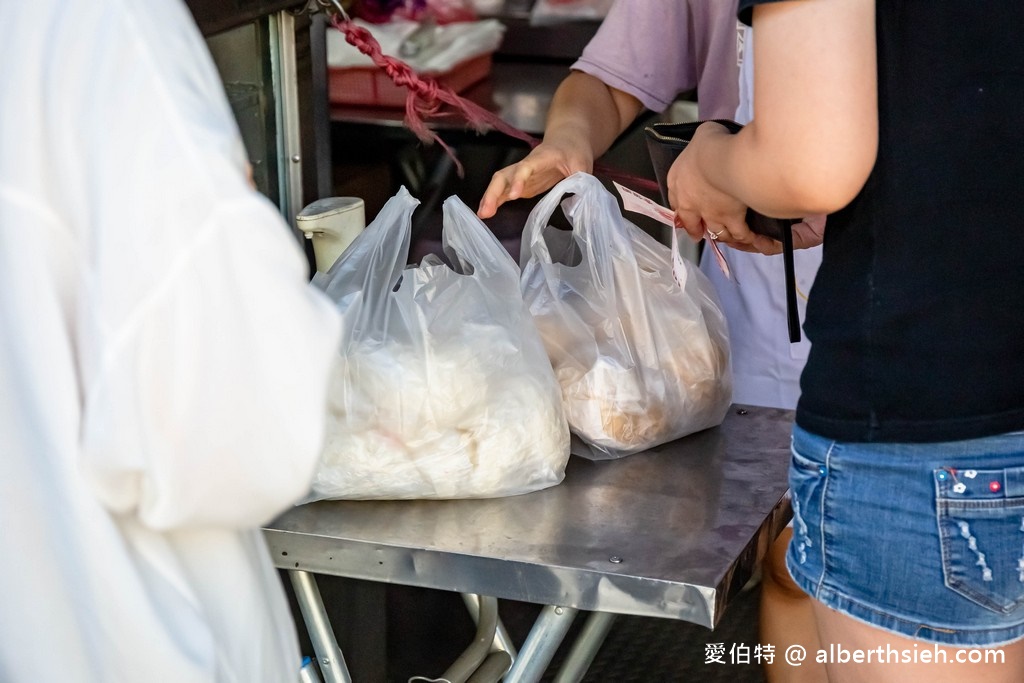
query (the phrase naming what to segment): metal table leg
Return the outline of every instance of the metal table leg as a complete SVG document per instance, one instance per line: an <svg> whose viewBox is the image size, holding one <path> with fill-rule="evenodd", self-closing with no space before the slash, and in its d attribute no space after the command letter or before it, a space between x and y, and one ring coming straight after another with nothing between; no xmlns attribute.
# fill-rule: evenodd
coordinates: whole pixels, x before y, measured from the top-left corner
<svg viewBox="0 0 1024 683"><path fill-rule="evenodd" d="M554 683L580 683L594 659L599 649L604 642L616 618L614 614L602 612L593 612L588 617L554 680Z"/></svg>
<svg viewBox="0 0 1024 683"><path fill-rule="evenodd" d="M353 683L337 642L314 577L308 572L297 570L288 570L289 574L300 609L315 652L320 669L326 683Z"/></svg>
<svg viewBox="0 0 1024 683"><path fill-rule="evenodd" d="M548 605L543 608L505 679L505 683L535 683L540 680L571 625L578 611L573 608Z"/></svg>
<svg viewBox="0 0 1024 683"><path fill-rule="evenodd" d="M451 666L446 670L440 679L454 683L466 683L488 656L491 645L496 636L496 627L498 619L498 610L497 599L493 597L479 597L479 614L477 631L473 642Z"/></svg>
<svg viewBox="0 0 1024 683"><path fill-rule="evenodd" d="M517 655L516 648L503 623L499 618L497 622L496 632L492 646L492 650L501 650L507 652L514 661ZM480 603L480 599L476 594L468 593L463 593L462 596L468 610L475 623L479 623Z"/></svg>
<svg viewBox="0 0 1024 683"><path fill-rule="evenodd" d="M467 681L466 683L498 683L509 669L512 663L512 659L506 651L500 651L491 652L484 661Z"/></svg>

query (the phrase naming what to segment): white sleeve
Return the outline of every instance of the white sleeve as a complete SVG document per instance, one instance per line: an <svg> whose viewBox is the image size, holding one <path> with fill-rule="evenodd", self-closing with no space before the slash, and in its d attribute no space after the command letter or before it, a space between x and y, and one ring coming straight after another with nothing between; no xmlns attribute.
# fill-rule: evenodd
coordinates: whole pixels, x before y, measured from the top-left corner
<svg viewBox="0 0 1024 683"><path fill-rule="evenodd" d="M296 240L274 205L246 185L238 132L220 81L186 9L175 2L143 7L129 4L111 19L107 39L87 53L66 58L69 86L54 82L50 95L68 115L54 118L52 137L65 143L54 174L67 213L80 237L86 265L74 325L83 405L79 467L95 495L107 508L158 529L207 526L250 528L265 522L301 497L309 485L321 446L329 371L339 350L340 315L308 282L308 266Z"/></svg>
<svg viewBox="0 0 1024 683"><path fill-rule="evenodd" d="M304 281L305 265L275 210L255 197L218 206L187 252L130 322L113 336L101 368L90 387L84 444L84 466L98 497L114 511L137 515L144 524L160 529L194 526L250 527L267 521L307 491L321 447L330 364L336 356L340 319L330 303ZM246 227L244 241L232 240L232 225Z"/></svg>

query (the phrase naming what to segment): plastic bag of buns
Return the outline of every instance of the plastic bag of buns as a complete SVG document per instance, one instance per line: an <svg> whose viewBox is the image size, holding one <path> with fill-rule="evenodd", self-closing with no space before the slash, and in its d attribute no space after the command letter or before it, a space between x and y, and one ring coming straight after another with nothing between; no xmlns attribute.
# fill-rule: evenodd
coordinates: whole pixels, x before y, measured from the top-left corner
<svg viewBox="0 0 1024 683"><path fill-rule="evenodd" d="M484 498L526 493L560 483L569 455L570 437L557 384L542 343L519 293L519 268L487 227L455 196L444 202L442 241L450 265L434 254L407 268L412 213L418 203L403 187L324 275L319 273L313 281L336 303L343 320L342 338L328 393L328 413L323 450L308 500L326 499Z"/></svg>
<svg viewBox="0 0 1024 683"><path fill-rule="evenodd" d="M731 402L728 331L722 309L711 284L693 263L679 258L678 281L672 276L672 252L623 217L615 197L592 175L578 173L560 182L537 204L528 219L523 235L520 259L522 295L538 327L559 384L570 429L586 446L579 454L597 460L629 455L721 423ZM559 229L549 223L560 204L571 229Z"/></svg>

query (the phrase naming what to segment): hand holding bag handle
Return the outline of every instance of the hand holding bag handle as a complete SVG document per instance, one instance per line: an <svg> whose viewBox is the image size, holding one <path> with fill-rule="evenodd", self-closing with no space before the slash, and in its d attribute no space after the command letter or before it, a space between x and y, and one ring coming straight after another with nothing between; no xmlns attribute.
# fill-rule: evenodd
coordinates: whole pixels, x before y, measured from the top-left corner
<svg viewBox="0 0 1024 683"><path fill-rule="evenodd" d="M801 220L772 218L748 208L746 216L747 225L753 232L781 241L785 274L788 329L790 341L795 343L800 341L801 335L796 296L795 274L791 226ZM691 140L697 128L705 121L682 123L657 123L645 128L647 146L663 201L667 202L667 174L674 161ZM734 134L743 126L728 119L716 119L712 121L718 123Z"/></svg>

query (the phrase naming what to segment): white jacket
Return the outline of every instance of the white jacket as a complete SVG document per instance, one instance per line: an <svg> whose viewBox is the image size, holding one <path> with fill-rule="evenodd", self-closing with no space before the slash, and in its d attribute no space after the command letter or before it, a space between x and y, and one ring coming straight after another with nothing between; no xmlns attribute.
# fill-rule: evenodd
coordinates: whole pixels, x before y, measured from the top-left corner
<svg viewBox="0 0 1024 683"><path fill-rule="evenodd" d="M244 174L245 156L219 79L188 11L179 0L40 0L0 3L0 287L0 644L0 681L122 682L296 681L299 659L291 617L258 528L306 492L317 460L323 425L326 385L338 335L339 320L331 305L307 285L306 263L276 208L248 187Z"/></svg>

